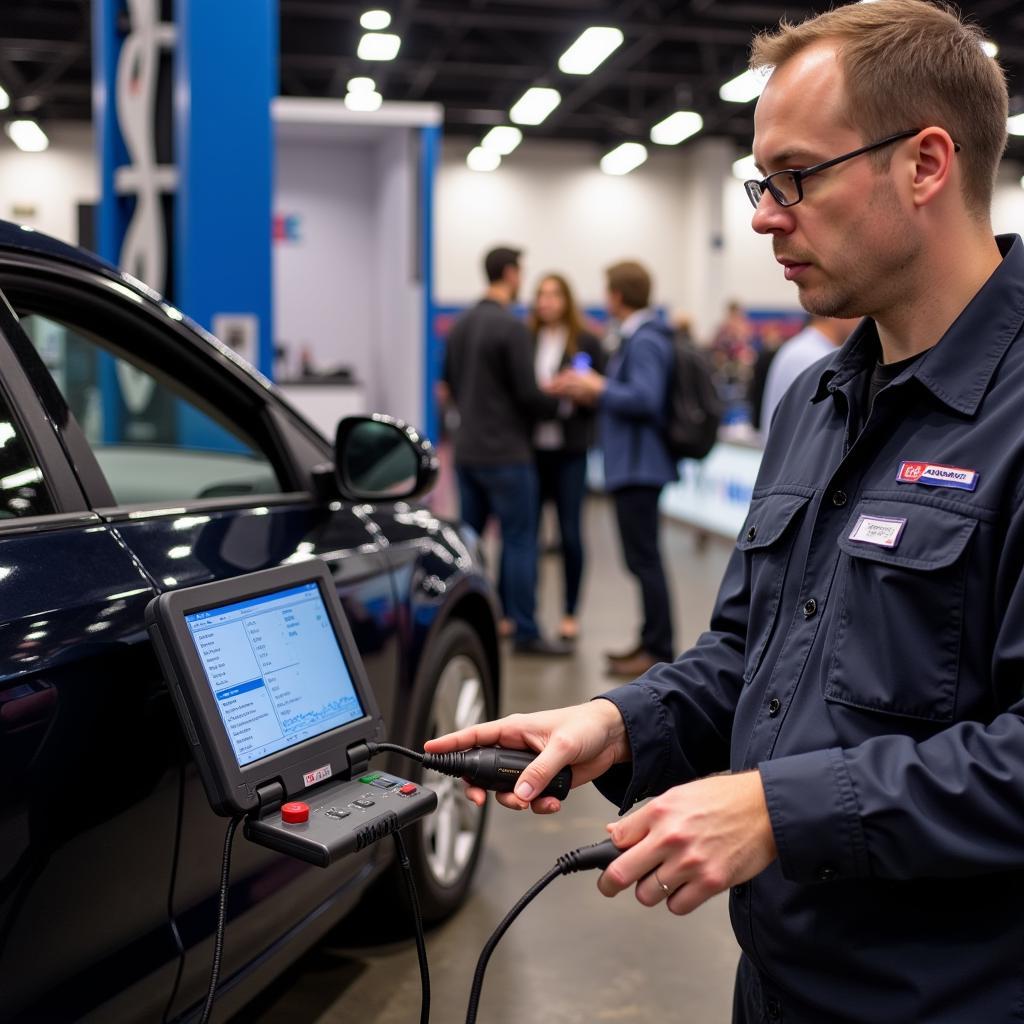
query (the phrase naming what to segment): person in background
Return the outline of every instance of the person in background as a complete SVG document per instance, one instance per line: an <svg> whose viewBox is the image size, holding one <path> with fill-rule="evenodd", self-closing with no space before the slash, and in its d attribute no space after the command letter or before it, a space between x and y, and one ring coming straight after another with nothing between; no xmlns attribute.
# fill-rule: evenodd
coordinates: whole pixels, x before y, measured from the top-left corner
<svg viewBox="0 0 1024 1024"><path fill-rule="evenodd" d="M785 342L772 360L766 377L759 419L754 420L755 426L759 425L762 437L767 437L774 411L780 400L795 380L804 370L836 351L845 341L859 322L859 318L844 319L812 315L804 329Z"/></svg>
<svg viewBox="0 0 1024 1024"><path fill-rule="evenodd" d="M552 393L598 409L600 442L603 451L606 489L613 497L623 554L628 569L640 584L643 607L643 623L639 641L625 652L607 654L609 674L632 678L673 656L673 629L670 597L659 546L659 498L664 485L678 477L676 465L666 448L663 433L669 383L674 359L672 329L658 321L650 305L652 283L648 271L636 262L621 262L607 269L607 305L610 315L620 322L621 346L609 361L605 377L592 368L564 370L549 386Z"/></svg>
<svg viewBox="0 0 1024 1024"><path fill-rule="evenodd" d="M573 646L541 637L535 618L537 567L537 479L532 443L534 422L559 416L560 402L537 387L532 360L533 347L529 329L506 309L517 297L521 279L520 252L503 246L488 252L483 263L489 285L483 299L459 318L447 337L443 379L459 414L454 449L462 518L480 534L492 513L502 527L499 590L505 614L513 624L515 653L541 655L567 655Z"/></svg>
<svg viewBox="0 0 1024 1024"><path fill-rule="evenodd" d="M769 321L760 328L760 346L753 366L747 394L747 400L750 410L750 424L756 430L761 421L766 382L770 366L786 338L778 326Z"/></svg>
<svg viewBox="0 0 1024 1024"><path fill-rule="evenodd" d="M586 485L587 451L594 439L595 414L591 406L574 407L565 399L562 417L541 421L534 426L533 441L539 484L538 516L547 502L553 502L557 513L564 571L564 612L559 631L560 639L570 642L576 639L579 629L576 613L584 564L582 536L582 508ZM604 369L605 358L599 339L584 329L582 318L567 280L559 274L546 274L539 283L529 321L534 338L534 363L537 382L543 389L560 371L573 366L591 367L599 372Z"/></svg>

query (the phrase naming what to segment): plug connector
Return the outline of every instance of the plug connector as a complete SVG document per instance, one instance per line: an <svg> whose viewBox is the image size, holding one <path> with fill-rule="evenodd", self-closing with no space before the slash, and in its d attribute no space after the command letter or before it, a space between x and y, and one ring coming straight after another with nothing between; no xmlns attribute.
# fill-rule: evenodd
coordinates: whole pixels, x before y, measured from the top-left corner
<svg viewBox="0 0 1024 1024"><path fill-rule="evenodd" d="M524 769L532 763L536 756L534 752L492 747L483 747L446 754L424 754L422 762L425 767L442 774L466 779L474 786L497 792L509 792L513 791ZM564 801L570 790L572 783L572 769L567 766L560 771L546 788L536 798L550 795Z"/></svg>
<svg viewBox="0 0 1024 1024"><path fill-rule="evenodd" d="M558 857L557 862L561 874L565 875L586 870L599 869L603 871L623 852L609 839L600 842L575 849Z"/></svg>

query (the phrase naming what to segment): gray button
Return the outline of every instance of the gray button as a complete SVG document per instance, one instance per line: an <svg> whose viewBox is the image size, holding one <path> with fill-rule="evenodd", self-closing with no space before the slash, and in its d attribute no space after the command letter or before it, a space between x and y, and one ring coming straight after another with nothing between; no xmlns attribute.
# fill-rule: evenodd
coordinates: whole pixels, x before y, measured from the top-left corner
<svg viewBox="0 0 1024 1024"><path fill-rule="evenodd" d="M326 815L336 819L341 819L350 815L349 811L341 809L331 808L325 812Z"/></svg>
<svg viewBox="0 0 1024 1024"><path fill-rule="evenodd" d="M816 600L814 598L810 598L803 604L803 611L805 618L809 619L815 615L817 608Z"/></svg>
<svg viewBox="0 0 1024 1024"><path fill-rule="evenodd" d="M370 799L366 798L361 798L354 801L353 800L353 804L362 808L368 808L374 806L374 801Z"/></svg>
<svg viewBox="0 0 1024 1024"><path fill-rule="evenodd" d="M776 698L772 698L768 703L767 707L769 715L772 717L776 716L779 712L781 708L781 702Z"/></svg>
<svg viewBox="0 0 1024 1024"><path fill-rule="evenodd" d="M834 506L838 507L842 507L846 505L848 500L846 493L840 489L833 492L831 499Z"/></svg>
<svg viewBox="0 0 1024 1024"><path fill-rule="evenodd" d="M748 530L746 536L747 541L749 542L753 541L756 537L757 531L755 526L751 526Z"/></svg>

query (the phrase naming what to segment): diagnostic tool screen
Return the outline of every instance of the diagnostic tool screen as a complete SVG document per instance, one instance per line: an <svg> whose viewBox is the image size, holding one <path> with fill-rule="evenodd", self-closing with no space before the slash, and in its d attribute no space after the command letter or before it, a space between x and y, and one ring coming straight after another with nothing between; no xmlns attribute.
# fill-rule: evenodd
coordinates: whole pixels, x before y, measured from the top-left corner
<svg viewBox="0 0 1024 1024"><path fill-rule="evenodd" d="M239 767L364 716L364 710L358 698L317 584L313 582L251 599L186 615L185 619L205 671Z"/></svg>

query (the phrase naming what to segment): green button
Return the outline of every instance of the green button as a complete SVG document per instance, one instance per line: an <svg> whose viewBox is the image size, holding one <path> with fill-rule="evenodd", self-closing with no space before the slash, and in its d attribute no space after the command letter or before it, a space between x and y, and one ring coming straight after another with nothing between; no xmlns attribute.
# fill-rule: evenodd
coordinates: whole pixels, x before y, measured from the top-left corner
<svg viewBox="0 0 1024 1024"><path fill-rule="evenodd" d="M370 784L380 777L380 773L374 773L363 776L359 780L361 783Z"/></svg>

